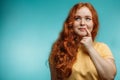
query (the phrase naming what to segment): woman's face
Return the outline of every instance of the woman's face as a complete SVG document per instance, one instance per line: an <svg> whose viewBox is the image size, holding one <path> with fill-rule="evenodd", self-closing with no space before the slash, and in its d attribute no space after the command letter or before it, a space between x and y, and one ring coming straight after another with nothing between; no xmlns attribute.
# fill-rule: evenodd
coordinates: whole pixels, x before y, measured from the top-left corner
<svg viewBox="0 0 120 80"><path fill-rule="evenodd" d="M93 29L93 25L92 14L90 10L86 7L81 7L83 8L78 9L76 12L73 24L73 28L76 34L78 34L78 35L83 37L87 35L87 33L86 29L89 29L87 30L91 33Z"/></svg>

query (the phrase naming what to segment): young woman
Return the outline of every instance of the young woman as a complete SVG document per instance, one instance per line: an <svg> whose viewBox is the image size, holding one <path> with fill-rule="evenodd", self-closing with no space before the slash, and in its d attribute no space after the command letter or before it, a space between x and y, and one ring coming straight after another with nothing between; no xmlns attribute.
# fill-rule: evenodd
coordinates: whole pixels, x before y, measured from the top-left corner
<svg viewBox="0 0 120 80"><path fill-rule="evenodd" d="M78 3L71 9L69 14L63 25L63 29L59 37L54 44L52 48L51 53L49 58L49 62L51 75L51 80L114 80L114 78L116 74L116 68L114 60L114 58L108 46L104 43L95 41L95 37L96 37L98 31L99 23L97 13L93 6L89 3Z"/></svg>

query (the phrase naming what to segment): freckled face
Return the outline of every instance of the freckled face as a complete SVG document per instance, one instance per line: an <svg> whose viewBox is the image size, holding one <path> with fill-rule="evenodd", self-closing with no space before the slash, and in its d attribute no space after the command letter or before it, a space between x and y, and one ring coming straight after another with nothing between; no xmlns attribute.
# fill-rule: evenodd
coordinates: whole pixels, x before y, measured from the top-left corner
<svg viewBox="0 0 120 80"><path fill-rule="evenodd" d="M90 33L91 33L93 29L93 25L92 14L90 10L86 7L81 7L83 8L78 9L76 12L73 24L73 28L76 34L78 34L78 35L83 37L87 35L86 28L87 28Z"/></svg>

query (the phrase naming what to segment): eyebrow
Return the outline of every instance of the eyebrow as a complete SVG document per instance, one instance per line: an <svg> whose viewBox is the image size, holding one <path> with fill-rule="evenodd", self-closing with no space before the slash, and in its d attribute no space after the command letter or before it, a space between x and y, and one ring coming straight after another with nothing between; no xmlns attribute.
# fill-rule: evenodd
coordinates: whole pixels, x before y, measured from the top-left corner
<svg viewBox="0 0 120 80"><path fill-rule="evenodd" d="M85 17L93 18L92 17L92 16L86 15ZM82 16L76 15L74 16L76 17L80 17Z"/></svg>
<svg viewBox="0 0 120 80"><path fill-rule="evenodd" d="M92 16L86 16L84 17L88 17L92 18Z"/></svg>
<svg viewBox="0 0 120 80"><path fill-rule="evenodd" d="M76 15L73 17L80 17L82 16Z"/></svg>

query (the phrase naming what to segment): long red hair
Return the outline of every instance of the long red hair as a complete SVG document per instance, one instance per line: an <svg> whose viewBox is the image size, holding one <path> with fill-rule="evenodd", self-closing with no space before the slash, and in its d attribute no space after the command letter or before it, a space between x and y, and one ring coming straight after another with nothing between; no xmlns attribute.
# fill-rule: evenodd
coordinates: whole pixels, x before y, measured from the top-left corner
<svg viewBox="0 0 120 80"><path fill-rule="evenodd" d="M74 6L73 7L70 11L67 18L66 19L63 26L63 30L61 32L59 37L54 44L53 44L51 53L49 59L50 66L52 62L52 66L53 65L56 72L56 74L57 80L63 80L65 78L69 77L72 72L72 67L76 59L77 53L77 52L79 45L78 45L81 38L76 34L75 33L73 30L73 24L75 16L76 11L82 7L84 7L84 6L88 8L91 12L92 14L92 18L94 25L92 33L91 31L93 41L94 41L98 31L98 25L99 25L97 13L93 6L89 3L79 3Z"/></svg>

